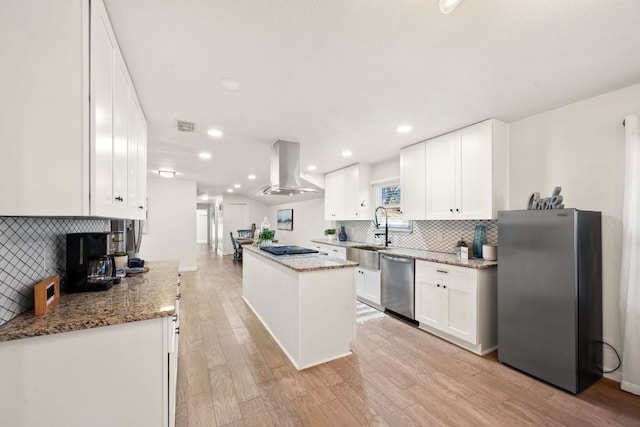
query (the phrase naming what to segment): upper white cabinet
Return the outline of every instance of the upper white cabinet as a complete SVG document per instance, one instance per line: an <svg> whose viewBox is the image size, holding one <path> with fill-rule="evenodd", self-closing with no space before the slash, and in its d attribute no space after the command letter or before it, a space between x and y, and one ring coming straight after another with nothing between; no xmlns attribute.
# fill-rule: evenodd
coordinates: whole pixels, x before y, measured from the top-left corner
<svg viewBox="0 0 640 427"><path fill-rule="evenodd" d="M498 210L506 208L507 186L508 126L504 123L491 119L433 139L426 142L426 219L495 219Z"/></svg>
<svg viewBox="0 0 640 427"><path fill-rule="evenodd" d="M415 220L425 219L426 201L426 143L422 142L402 149L400 153L401 187L401 210L404 218Z"/></svg>
<svg viewBox="0 0 640 427"><path fill-rule="evenodd" d="M419 220L462 219L496 219L498 210L507 209L508 124L492 119L401 149L400 159L402 196L402 212L405 219Z"/></svg>
<svg viewBox="0 0 640 427"><path fill-rule="evenodd" d="M0 2L0 13L13 18L0 27L0 38L13 41L3 53L4 59L11 64L4 72L3 96L0 100L0 112L10 125L0 127L0 139L4 143L0 162L0 192L3 196L0 212L1 216L93 216L117 218L145 218L146 181L146 122L127 68L119 48L102 0L82 0L74 2L54 2L35 0L35 2ZM43 16L47 16L46 22L35 18L34 7ZM132 102L137 106L137 113L132 111ZM43 66L43 58L49 58Z"/></svg>
<svg viewBox="0 0 640 427"><path fill-rule="evenodd" d="M367 164L357 164L329 173L325 175L325 220L367 220L372 218L370 177L371 167Z"/></svg>

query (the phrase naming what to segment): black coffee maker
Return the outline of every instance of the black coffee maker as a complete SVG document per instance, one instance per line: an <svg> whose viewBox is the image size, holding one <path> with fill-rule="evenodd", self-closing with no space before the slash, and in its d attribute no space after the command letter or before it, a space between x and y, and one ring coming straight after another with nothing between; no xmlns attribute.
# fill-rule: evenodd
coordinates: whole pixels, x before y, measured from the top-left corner
<svg viewBox="0 0 640 427"><path fill-rule="evenodd" d="M92 232L88 233L77 233L67 234L66 281L66 292L69 293L107 290L111 288L113 284L119 282L116 275L113 257L113 236L111 232Z"/></svg>

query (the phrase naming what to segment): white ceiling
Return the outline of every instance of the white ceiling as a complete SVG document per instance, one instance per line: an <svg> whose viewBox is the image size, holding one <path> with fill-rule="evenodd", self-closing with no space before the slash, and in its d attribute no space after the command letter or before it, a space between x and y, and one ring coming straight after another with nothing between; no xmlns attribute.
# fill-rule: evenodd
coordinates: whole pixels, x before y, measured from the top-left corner
<svg viewBox="0 0 640 427"><path fill-rule="evenodd" d="M465 0L449 15L440 14L436 0L104 0L149 123L149 170L172 169L178 172L177 179L196 180L199 194L219 195L235 184L243 186L236 193L252 196L255 189L269 182L270 145L277 139L301 142L301 167L314 163L321 174L357 162L376 162L398 156L401 147L492 117L509 122L618 88L640 82L640 0ZM186 134L176 131L176 119L196 122L196 133ZM225 77L238 80L242 85L235 93L221 88L217 82ZM413 125L411 134L398 134L395 130L400 123ZM205 133L210 127L222 130L225 136L215 139ZM214 158L204 161L197 157L200 151L210 151ZM345 148L353 152L351 159L340 156ZM278 196L261 202L283 203ZM256 182L246 179L250 172L258 176Z"/></svg>

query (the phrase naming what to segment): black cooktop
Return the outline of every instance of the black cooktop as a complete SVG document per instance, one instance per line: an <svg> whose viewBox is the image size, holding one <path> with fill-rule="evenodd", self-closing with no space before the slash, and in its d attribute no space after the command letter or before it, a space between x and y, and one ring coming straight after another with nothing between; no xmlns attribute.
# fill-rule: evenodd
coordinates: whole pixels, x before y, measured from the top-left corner
<svg viewBox="0 0 640 427"><path fill-rule="evenodd" d="M307 254L318 253L318 251L311 249L298 246L271 246L269 247L262 247L261 250L268 252L275 255L288 255Z"/></svg>

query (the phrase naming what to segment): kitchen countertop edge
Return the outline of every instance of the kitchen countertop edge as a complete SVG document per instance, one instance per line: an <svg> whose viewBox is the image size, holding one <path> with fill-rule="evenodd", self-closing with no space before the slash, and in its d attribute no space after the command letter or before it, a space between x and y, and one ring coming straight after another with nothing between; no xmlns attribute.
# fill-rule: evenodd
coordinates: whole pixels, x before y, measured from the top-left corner
<svg viewBox="0 0 640 427"><path fill-rule="evenodd" d="M32 308L10 320L0 327L0 342L69 332L171 316L175 313L176 289L179 265L177 261L153 261L147 263L150 272L122 279L121 283L106 291L66 294L61 294L58 304L51 307L49 313L36 316Z"/></svg>
<svg viewBox="0 0 640 427"><path fill-rule="evenodd" d="M255 246L244 246L242 251L247 250L277 263L295 271L300 272L305 272L356 267L360 264L354 262L316 254L308 255L297 255L291 256L281 255L279 256L268 253Z"/></svg>
<svg viewBox="0 0 640 427"><path fill-rule="evenodd" d="M313 239L312 242L347 248L349 247L376 246L381 248L378 252L382 254L394 255L395 256L445 264L469 268L484 269L497 267L498 261L488 261L481 258L473 258L466 261L461 261L459 256L452 253L448 253L407 248L390 248L382 249L382 246L365 242L345 241L341 242L332 240Z"/></svg>

